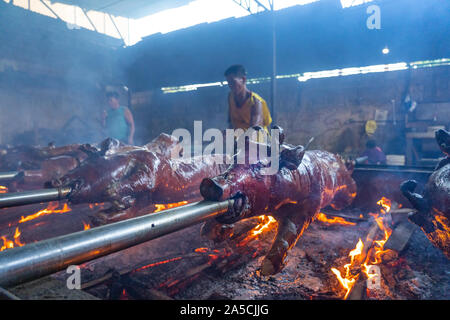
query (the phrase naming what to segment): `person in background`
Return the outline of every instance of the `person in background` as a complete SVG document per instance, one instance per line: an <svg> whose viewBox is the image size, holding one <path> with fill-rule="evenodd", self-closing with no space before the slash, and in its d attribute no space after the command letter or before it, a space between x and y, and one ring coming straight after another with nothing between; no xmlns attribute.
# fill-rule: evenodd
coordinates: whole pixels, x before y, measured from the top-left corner
<svg viewBox="0 0 450 320"><path fill-rule="evenodd" d="M241 65L233 65L226 70L224 74L231 92L228 94L229 116L228 122L230 127L234 129L241 129L246 130L253 127L258 126L264 129L269 134L268 126L271 124L272 120L266 101L257 94L249 90L246 86L246 69Z"/></svg>
<svg viewBox="0 0 450 320"><path fill-rule="evenodd" d="M367 155L368 159L365 164L371 164L382 165L386 164L386 156L380 147L378 147L375 140L371 139L367 141L365 150L362 154L361 157L366 157Z"/></svg>
<svg viewBox="0 0 450 320"><path fill-rule="evenodd" d="M102 125L106 130L106 133L108 137L114 138L119 140L130 145L134 143L134 136L135 128L133 116L129 108L120 105L119 99L119 95L116 91L111 91L106 94L107 102L109 107L108 110L103 110Z"/></svg>

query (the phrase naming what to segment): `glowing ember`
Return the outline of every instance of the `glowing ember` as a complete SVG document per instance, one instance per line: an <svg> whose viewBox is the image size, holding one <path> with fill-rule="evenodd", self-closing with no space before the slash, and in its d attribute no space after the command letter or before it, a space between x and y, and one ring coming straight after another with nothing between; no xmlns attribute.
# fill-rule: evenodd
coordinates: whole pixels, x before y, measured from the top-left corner
<svg viewBox="0 0 450 320"><path fill-rule="evenodd" d="M138 271L153 267L159 265L164 264L175 261L180 260L183 258L181 257L176 257L174 258L169 259L162 261L161 261L144 266L137 269L134 271Z"/></svg>
<svg viewBox="0 0 450 320"><path fill-rule="evenodd" d="M329 218L323 213L319 213L316 218L318 220L325 223L330 224L349 225L356 225L356 223L352 222L350 222L341 217L337 217Z"/></svg>
<svg viewBox="0 0 450 320"><path fill-rule="evenodd" d="M5 186L1 186L0 184L0 194L3 193L8 193L8 188Z"/></svg>
<svg viewBox="0 0 450 320"><path fill-rule="evenodd" d="M93 209L97 206L102 206L105 204L103 203L90 203L89 206L90 209Z"/></svg>
<svg viewBox="0 0 450 320"><path fill-rule="evenodd" d="M186 201L181 201L181 202L166 204L155 204L156 209L153 213L159 212L163 210L169 209L181 206L188 204L188 202Z"/></svg>
<svg viewBox="0 0 450 320"><path fill-rule="evenodd" d="M20 223L26 222L40 217L46 215L52 214L55 213L63 213L70 212L71 208L68 207L67 203L65 203L62 209L55 209L59 206L59 202L50 202L46 208L37 212L34 214L26 216L26 217L22 216L19 222Z"/></svg>

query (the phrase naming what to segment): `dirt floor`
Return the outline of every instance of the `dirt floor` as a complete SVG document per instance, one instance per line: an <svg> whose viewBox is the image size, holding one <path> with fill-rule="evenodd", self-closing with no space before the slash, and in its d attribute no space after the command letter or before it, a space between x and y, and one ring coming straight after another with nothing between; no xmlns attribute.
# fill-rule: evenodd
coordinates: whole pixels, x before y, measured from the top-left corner
<svg viewBox="0 0 450 320"><path fill-rule="evenodd" d="M20 298L29 299L197 299L242 299L246 300L281 299L307 300L314 299L342 299L346 293L331 270L332 266L339 269L349 262L348 255L360 238L365 237L372 221L359 221L352 226L326 223L317 220L312 223L289 253L286 266L279 274L268 277L260 277L258 268L274 237L275 228L252 239L247 245L239 247L235 239L216 244L200 236L200 224L186 229L83 264L81 268L83 290L77 294L67 294L65 282L69 275L63 271L52 275L52 294L47 290L39 289L39 285L22 285L10 290ZM360 299L394 300L411 299L450 299L450 261L431 244L419 228L416 228L404 250L380 264L381 278L379 289L365 290ZM21 217L47 207L43 204L10 209L2 209L0 234L12 240L15 228L19 227L21 231L20 241L27 243L68 233L83 230L89 216L102 206L73 206L72 211L42 216L26 223L18 223ZM56 293L58 285L65 294Z"/></svg>

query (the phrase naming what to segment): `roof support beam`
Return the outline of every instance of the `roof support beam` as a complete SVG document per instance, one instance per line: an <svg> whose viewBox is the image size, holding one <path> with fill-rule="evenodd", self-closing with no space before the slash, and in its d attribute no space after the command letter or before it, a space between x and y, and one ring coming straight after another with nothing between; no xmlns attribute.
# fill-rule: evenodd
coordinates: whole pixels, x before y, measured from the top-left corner
<svg viewBox="0 0 450 320"><path fill-rule="evenodd" d="M88 15L86 9L82 8L81 7L82 11L89 22L95 31L98 32L96 27Z"/></svg>
<svg viewBox="0 0 450 320"><path fill-rule="evenodd" d="M260 12L262 12L257 10L261 8L263 12L264 11L269 11L273 10L273 4L274 0L264 0L268 3L264 5L263 0L231 0L243 8L251 14L254 14Z"/></svg>
<svg viewBox="0 0 450 320"><path fill-rule="evenodd" d="M56 17L56 18L60 20L62 20L56 12L42 0L38 0ZM28 2L28 6L29 6L28 8L30 9L30 2Z"/></svg>
<svg viewBox="0 0 450 320"><path fill-rule="evenodd" d="M112 16L110 15L112 14L108 14L109 17L115 28L123 42L125 43L125 40L116 24Z"/></svg>

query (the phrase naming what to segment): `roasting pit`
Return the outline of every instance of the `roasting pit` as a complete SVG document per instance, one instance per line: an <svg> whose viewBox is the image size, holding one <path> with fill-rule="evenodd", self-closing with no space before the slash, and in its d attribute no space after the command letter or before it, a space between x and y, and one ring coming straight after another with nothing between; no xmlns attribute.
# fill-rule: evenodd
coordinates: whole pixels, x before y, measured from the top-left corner
<svg viewBox="0 0 450 320"><path fill-rule="evenodd" d="M227 246L223 243L215 244L200 237L200 224L80 265L83 292L101 300L170 299L211 299L304 300L343 299L346 292L330 269L334 267L341 268L349 261L349 252L354 249L359 238L364 238L374 222L368 212L354 208L337 212L325 211L327 219L334 218L330 214L341 215L349 224L329 223L317 220L312 223L291 251L285 269L275 276L261 277L258 270L263 255L270 247L276 223L260 217L240 222ZM413 232L403 250L386 254L378 265L381 275L379 286L368 290L365 278L358 279L348 299L374 299L378 300L403 299L449 299L450 276L448 272L450 263L442 253L432 245L418 227L413 227ZM23 244L78 231L88 228L89 217L105 204L75 205L65 212L63 203L52 203L55 213L40 215L36 218L22 223L17 222L33 213L46 209L47 203L2 209L0 234L14 243L15 230L19 228L21 234L16 243ZM21 299L51 299L52 295L45 291L45 296L40 296L38 289L29 290L25 284L9 290ZM69 274L62 271L49 277L64 286ZM248 240L249 230L258 225L267 229ZM151 212L162 208L161 206L150 206L140 212Z"/></svg>

